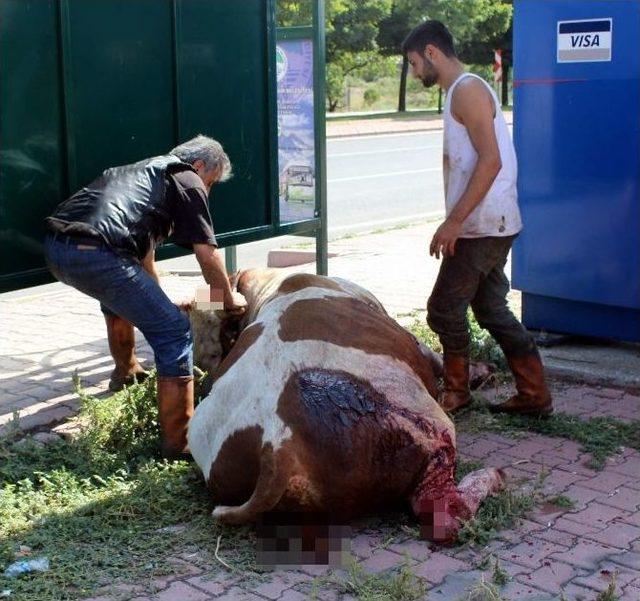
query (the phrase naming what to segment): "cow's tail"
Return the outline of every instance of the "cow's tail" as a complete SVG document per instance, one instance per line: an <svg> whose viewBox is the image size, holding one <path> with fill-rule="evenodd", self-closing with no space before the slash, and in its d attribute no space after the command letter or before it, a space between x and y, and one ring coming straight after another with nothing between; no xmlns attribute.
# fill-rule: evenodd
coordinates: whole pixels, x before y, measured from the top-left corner
<svg viewBox="0 0 640 601"><path fill-rule="evenodd" d="M277 504L285 492L291 471L288 451L282 447L275 451L270 443L266 443L262 450L260 461L260 471L253 494L244 504L237 506L217 506L212 513L213 517L220 522L231 524L239 524L253 521L263 513L272 510Z"/></svg>

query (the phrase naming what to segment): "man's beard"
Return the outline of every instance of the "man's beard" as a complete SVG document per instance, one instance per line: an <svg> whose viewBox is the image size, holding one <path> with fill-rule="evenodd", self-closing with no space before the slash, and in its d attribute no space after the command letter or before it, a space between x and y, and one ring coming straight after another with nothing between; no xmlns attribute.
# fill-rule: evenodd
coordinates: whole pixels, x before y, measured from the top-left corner
<svg viewBox="0 0 640 601"><path fill-rule="evenodd" d="M437 82L437 75L435 75L429 74L422 77L421 80L423 84L424 87L429 88L434 86Z"/></svg>
<svg viewBox="0 0 640 601"><path fill-rule="evenodd" d="M422 82L424 87L429 88L433 86L437 83L438 74L433 64L429 59L424 57L425 67L429 69L429 72L425 74L420 78Z"/></svg>

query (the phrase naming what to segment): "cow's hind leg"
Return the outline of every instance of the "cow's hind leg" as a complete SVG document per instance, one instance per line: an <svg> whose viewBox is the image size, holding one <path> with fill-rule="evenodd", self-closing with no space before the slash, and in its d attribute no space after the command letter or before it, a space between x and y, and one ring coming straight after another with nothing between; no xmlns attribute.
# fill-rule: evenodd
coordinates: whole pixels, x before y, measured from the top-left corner
<svg viewBox="0 0 640 601"><path fill-rule="evenodd" d="M271 443L263 445L260 461L260 469L255 488L251 496L244 504L237 506L217 506L212 513L213 517L220 522L231 524L239 524L253 521L263 513L274 509L286 490L290 474L289 452L284 447L274 451Z"/></svg>

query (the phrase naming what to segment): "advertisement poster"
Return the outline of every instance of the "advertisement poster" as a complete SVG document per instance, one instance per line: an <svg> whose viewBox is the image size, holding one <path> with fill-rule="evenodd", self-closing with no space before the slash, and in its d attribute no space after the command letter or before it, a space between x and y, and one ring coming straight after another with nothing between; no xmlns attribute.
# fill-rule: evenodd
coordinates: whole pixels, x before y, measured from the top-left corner
<svg viewBox="0 0 640 601"><path fill-rule="evenodd" d="M280 221L283 223L313 219L315 210L314 114L313 89L313 40L282 40L276 47L278 124L278 153Z"/></svg>

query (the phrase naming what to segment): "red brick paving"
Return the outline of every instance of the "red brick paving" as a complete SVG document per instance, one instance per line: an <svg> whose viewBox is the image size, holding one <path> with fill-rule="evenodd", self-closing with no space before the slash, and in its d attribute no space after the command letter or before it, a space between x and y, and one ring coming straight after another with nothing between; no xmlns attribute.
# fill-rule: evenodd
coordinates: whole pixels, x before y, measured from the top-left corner
<svg viewBox="0 0 640 601"><path fill-rule="evenodd" d="M607 588L612 573L617 572L619 601L640 601L640 495L636 489L640 466L640 452L626 449L606 464L602 472L585 467L588 457L575 442L535 435L512 439L493 433L476 433L459 436L459 455L466 460L479 459L486 465L508 465L511 482L532 484L541 468L556 464L543 484L547 498L562 494L576 502L574 508L563 508L546 504L540 505L515 527L501 532L484 549L442 548L405 536L389 541L387 534L370 527L355 529L351 553L367 572L389 574L407 562L415 575L424 579L434 598L442 598L439 589L454 590L458 578L462 587L471 574L482 574L477 567L485 557L490 557L489 567L484 568L485 578L490 579L494 558L499 556L501 566L510 576L509 582L500 589L504 599L513 600L560 598L561 593L570 601L593 601L598 592ZM185 564L177 562L182 575L156 580L155 585L164 589L143 599L158 601L182 601L206 599L297 601L310 598L311 583L333 573L335 578L344 578L344 571L335 571L325 566L306 566L286 571L280 569L263 575L258 582L242 574L227 575L220 566L194 567L185 575ZM579 399L584 409L585 399L598 397L599 406L606 403L614 416L626 394L610 388L591 391L585 386L559 387L559 394L568 393L573 400ZM354 597L340 593L333 584L316 584L321 592L319 598L348 600ZM511 466L526 457L527 462Z"/></svg>

